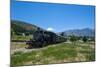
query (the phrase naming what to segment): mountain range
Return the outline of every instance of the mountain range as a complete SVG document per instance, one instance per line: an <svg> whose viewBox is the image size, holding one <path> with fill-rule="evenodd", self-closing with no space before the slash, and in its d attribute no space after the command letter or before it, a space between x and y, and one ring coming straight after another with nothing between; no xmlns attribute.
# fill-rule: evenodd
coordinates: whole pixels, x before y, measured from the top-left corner
<svg viewBox="0 0 100 67"><path fill-rule="evenodd" d="M38 30L38 28L44 31L46 31L46 30L39 27L35 25L31 24L21 21L15 20L11 20L11 32L13 32L17 34L18 33L24 33L28 34L26 33L31 34L34 32ZM77 36L85 36L94 37L95 35L95 30L90 28L82 28L84 29L79 29L67 30L56 34L60 34L63 33L65 37L66 36L74 35Z"/></svg>
<svg viewBox="0 0 100 67"><path fill-rule="evenodd" d="M85 36L94 37L95 35L95 30L90 28L84 28L82 29L78 29L68 30L63 32L64 36L68 36L72 35L79 36Z"/></svg>

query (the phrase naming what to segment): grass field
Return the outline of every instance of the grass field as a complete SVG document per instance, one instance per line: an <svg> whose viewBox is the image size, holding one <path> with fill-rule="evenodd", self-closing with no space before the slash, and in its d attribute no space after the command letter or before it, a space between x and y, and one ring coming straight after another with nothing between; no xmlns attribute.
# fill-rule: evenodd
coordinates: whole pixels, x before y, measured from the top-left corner
<svg viewBox="0 0 100 67"><path fill-rule="evenodd" d="M12 54L11 55L11 66L13 67L21 65L33 65L44 64L48 64L61 63L74 62L78 62L91 61L95 61L95 46L94 42L88 42L84 43L80 42L72 43L65 42L63 43L55 44L47 46L47 47L35 49L29 52L19 51L17 51ZM25 44L22 45L24 45L23 47L25 47ZM32 49L28 49L26 50L30 50ZM20 47L22 48L22 46Z"/></svg>

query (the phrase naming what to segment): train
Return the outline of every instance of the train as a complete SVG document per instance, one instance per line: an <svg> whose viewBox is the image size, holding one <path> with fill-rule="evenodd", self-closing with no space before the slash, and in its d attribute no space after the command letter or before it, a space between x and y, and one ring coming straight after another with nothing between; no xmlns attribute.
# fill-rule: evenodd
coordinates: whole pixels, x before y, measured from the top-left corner
<svg viewBox="0 0 100 67"><path fill-rule="evenodd" d="M54 44L64 42L66 41L66 38L64 36L58 35L56 33L49 31L37 30L39 31L35 31L33 34L33 38L26 42L26 44L29 46L26 48L38 48L43 47Z"/></svg>

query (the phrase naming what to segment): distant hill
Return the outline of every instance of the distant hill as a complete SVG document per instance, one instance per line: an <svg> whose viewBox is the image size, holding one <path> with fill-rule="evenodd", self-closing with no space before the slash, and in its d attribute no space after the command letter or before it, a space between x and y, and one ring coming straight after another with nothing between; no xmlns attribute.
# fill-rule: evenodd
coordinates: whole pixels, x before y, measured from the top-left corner
<svg viewBox="0 0 100 67"><path fill-rule="evenodd" d="M31 24L21 21L15 20L11 20L11 33L17 34L22 33L28 34L32 34L39 29L44 30L42 31L47 31L35 25ZM83 29L78 29L68 30L63 32L64 35L65 36L73 35L78 36L85 36L94 37L95 35L95 30L89 28L85 28ZM58 33L61 34L62 32Z"/></svg>
<svg viewBox="0 0 100 67"><path fill-rule="evenodd" d="M82 29L78 29L68 30L63 32L64 36L74 35L77 36L85 36L94 37L95 35L95 30L89 28L86 28Z"/></svg>
<svg viewBox="0 0 100 67"><path fill-rule="evenodd" d="M36 32L38 28L40 28L42 31L43 29L42 28L36 26L32 24L27 23L22 21L15 20L11 20L11 31L15 33L16 34L23 33L28 34L32 34L35 30Z"/></svg>

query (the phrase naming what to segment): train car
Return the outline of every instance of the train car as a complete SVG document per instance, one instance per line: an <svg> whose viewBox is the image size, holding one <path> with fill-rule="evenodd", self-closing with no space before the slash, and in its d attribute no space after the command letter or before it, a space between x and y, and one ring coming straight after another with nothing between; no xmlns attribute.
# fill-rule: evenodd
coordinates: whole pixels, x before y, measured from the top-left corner
<svg viewBox="0 0 100 67"><path fill-rule="evenodd" d="M33 33L33 38L29 40L26 44L28 45L28 48L35 48L44 47L50 44L52 44L64 42L66 41L66 38L62 36L58 35L55 33L48 31L44 31L40 30L42 31L37 31Z"/></svg>

